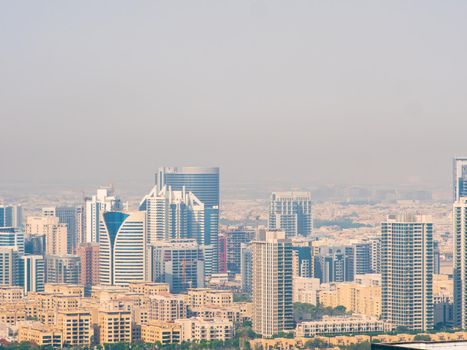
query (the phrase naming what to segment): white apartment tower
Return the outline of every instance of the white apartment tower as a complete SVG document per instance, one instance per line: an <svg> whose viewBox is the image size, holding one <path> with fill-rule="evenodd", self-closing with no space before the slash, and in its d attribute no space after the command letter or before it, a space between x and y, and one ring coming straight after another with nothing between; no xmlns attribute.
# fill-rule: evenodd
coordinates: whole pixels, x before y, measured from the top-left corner
<svg viewBox="0 0 467 350"><path fill-rule="evenodd" d="M382 236L381 249L382 259L381 263L382 281L382 319L397 326L405 326L412 330L426 331L433 328L433 254L433 225L430 216L413 215L405 213L397 216L389 215L387 221L382 223Z"/></svg>
<svg viewBox="0 0 467 350"><path fill-rule="evenodd" d="M461 197L467 197L467 157L456 157L453 161L453 202L459 201Z"/></svg>
<svg viewBox="0 0 467 350"><path fill-rule="evenodd" d="M259 241L255 241L251 242L252 260L253 322L253 330L264 337L270 337L281 332L290 330L293 326L293 311L292 296L293 292L292 281L292 247L290 242L286 240L286 234L282 231L267 231L265 234L265 240Z"/></svg>
<svg viewBox="0 0 467 350"><path fill-rule="evenodd" d="M146 212L146 217L147 244L152 245L165 240L176 239L195 239L203 253L204 269L206 276L210 276L217 268L217 227L214 231L211 225L213 221L217 223L218 219L217 214L207 207L191 192L187 191L184 186L180 191L175 191L169 186L164 186L161 191L157 192L157 187L154 187L152 191L141 201L139 209ZM215 238L211 235L215 231Z"/></svg>
<svg viewBox="0 0 467 350"><path fill-rule="evenodd" d="M312 207L311 194L308 192L274 192L271 196L269 208L269 214L268 225L270 230L279 229L285 232L287 237L300 236L310 236L312 232Z"/></svg>
<svg viewBox="0 0 467 350"><path fill-rule="evenodd" d="M454 248L453 262L454 296L454 320L456 325L460 328L467 328L467 262L467 197L461 197L453 205L453 236Z"/></svg>
<svg viewBox="0 0 467 350"><path fill-rule="evenodd" d="M106 212L101 214L100 227L99 256L99 279L101 284L106 285L117 285L126 286L133 281L147 281L146 256L145 212L140 211L128 213L118 212Z"/></svg>
<svg viewBox="0 0 467 350"><path fill-rule="evenodd" d="M39 255L23 255L22 258L22 263L23 279L22 284L24 287L24 291L26 295L30 292L44 292L45 276L45 261L43 256Z"/></svg>
<svg viewBox="0 0 467 350"><path fill-rule="evenodd" d="M181 191L174 191L170 188L164 187L158 194L155 186L148 195L144 197L140 205L140 209L146 212L147 244L154 244L159 241L169 239L176 239L191 238L196 239L198 243L202 243L204 239L204 204L191 192L186 191L184 187Z"/></svg>

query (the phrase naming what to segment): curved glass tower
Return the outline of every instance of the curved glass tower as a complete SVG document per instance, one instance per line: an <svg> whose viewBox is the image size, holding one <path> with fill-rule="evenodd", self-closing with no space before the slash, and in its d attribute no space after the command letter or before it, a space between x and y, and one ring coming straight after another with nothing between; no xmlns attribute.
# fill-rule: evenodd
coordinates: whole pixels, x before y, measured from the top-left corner
<svg viewBox="0 0 467 350"><path fill-rule="evenodd" d="M125 286L134 281L144 281L146 278L146 256L145 227L145 212L139 212L126 213L120 212L104 212L101 217L100 223L99 262L99 279L101 284L106 285L121 285Z"/></svg>

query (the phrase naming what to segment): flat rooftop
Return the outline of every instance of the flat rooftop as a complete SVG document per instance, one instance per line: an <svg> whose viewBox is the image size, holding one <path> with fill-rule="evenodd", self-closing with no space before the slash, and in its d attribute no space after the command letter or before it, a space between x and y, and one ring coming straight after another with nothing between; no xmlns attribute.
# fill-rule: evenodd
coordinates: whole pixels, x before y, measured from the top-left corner
<svg viewBox="0 0 467 350"><path fill-rule="evenodd" d="M371 349L374 350L380 350L387 349L385 350L396 349L400 349L429 350L434 349L432 350L448 349L463 350L467 350L467 341L447 341L445 342L424 342L402 343L388 344L380 343L376 343L372 344Z"/></svg>

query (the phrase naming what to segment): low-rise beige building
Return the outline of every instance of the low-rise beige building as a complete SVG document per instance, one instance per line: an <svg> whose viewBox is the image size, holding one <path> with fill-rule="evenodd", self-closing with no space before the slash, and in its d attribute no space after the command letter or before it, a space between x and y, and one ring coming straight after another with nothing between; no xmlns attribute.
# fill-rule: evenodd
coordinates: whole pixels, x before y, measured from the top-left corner
<svg viewBox="0 0 467 350"><path fill-rule="evenodd" d="M99 302L105 302L111 300L116 300L120 298L128 293L128 289L124 287L118 286L97 285L92 287L92 291L91 298Z"/></svg>
<svg viewBox="0 0 467 350"><path fill-rule="evenodd" d="M321 305L334 308L338 306L344 306L347 310L357 314L380 317L381 313L381 287L378 285L370 285L348 282L341 283L336 283L331 290L324 290L319 292L319 300Z"/></svg>
<svg viewBox="0 0 467 350"><path fill-rule="evenodd" d="M205 319L227 319L235 324L235 323L239 323L242 321L241 316L241 310L240 306L233 305L225 306L218 306L212 305L214 306L206 306L196 307L190 308L191 312L193 316Z"/></svg>
<svg viewBox="0 0 467 350"><path fill-rule="evenodd" d="M293 279L293 302L305 303L315 305L317 305L319 301L320 279L316 278L310 278L294 276Z"/></svg>
<svg viewBox="0 0 467 350"><path fill-rule="evenodd" d="M381 274L366 274L360 275L356 274L354 278L354 282L358 284L370 286L381 286Z"/></svg>
<svg viewBox="0 0 467 350"><path fill-rule="evenodd" d="M167 344L177 344L181 342L181 325L173 322L168 322L152 320L146 325L141 326L141 340L146 343L155 343L159 342L164 345Z"/></svg>
<svg viewBox="0 0 467 350"><path fill-rule="evenodd" d="M69 295L67 296L83 297L84 295L84 286L80 285L76 285L57 283L46 283L44 286L44 293L56 294Z"/></svg>
<svg viewBox="0 0 467 350"><path fill-rule="evenodd" d="M93 336L92 317L90 312L85 310L74 310L72 311L59 311L57 314L57 325L62 331L64 344L68 346L81 345L87 345L91 344L92 338Z"/></svg>
<svg viewBox="0 0 467 350"><path fill-rule="evenodd" d="M336 285L337 295L337 304L344 306L349 311L359 314L370 316L380 317L381 313L381 287L377 286L365 285L353 283L340 283Z"/></svg>
<svg viewBox="0 0 467 350"><path fill-rule="evenodd" d="M9 302L12 302L20 300L24 298L24 288L20 287L12 286L0 286L0 302L1 304Z"/></svg>
<svg viewBox="0 0 467 350"><path fill-rule="evenodd" d="M206 305L217 305L224 306L229 305L233 303L233 292L229 291L204 288L198 288L196 289L189 289L188 294L190 301L190 305L193 307L198 307Z"/></svg>
<svg viewBox="0 0 467 350"><path fill-rule="evenodd" d="M386 332L390 331L395 327L374 317L361 316L341 317L334 317L324 316L322 320L318 321L308 321L299 323L296 327L296 337L313 337L317 335L336 334L351 334L375 332Z"/></svg>
<svg viewBox="0 0 467 350"><path fill-rule="evenodd" d="M44 309L72 310L80 307L81 305L82 298L78 296L73 295L51 294L44 293L40 293L36 295L30 300L36 300L39 308Z"/></svg>
<svg viewBox="0 0 467 350"><path fill-rule="evenodd" d="M173 321L180 318L186 318L188 313L188 307L183 296L179 295L165 294L161 294L157 295L153 295L149 297L149 319L153 320L166 321Z"/></svg>
<svg viewBox="0 0 467 350"><path fill-rule="evenodd" d="M208 341L215 340L225 341L231 339L234 334L234 329L233 322L226 319L212 319L192 318L187 319L181 319L174 321L181 326L181 341L200 341L204 340Z"/></svg>
<svg viewBox="0 0 467 350"><path fill-rule="evenodd" d="M99 344L124 343L130 343L132 340L132 329L131 312L127 310L98 310L98 322L96 328L97 332L96 336L99 340Z"/></svg>
<svg viewBox="0 0 467 350"><path fill-rule="evenodd" d="M335 290L329 289L331 290L321 290L319 293L319 304L325 307L329 307L334 308L338 306L337 293L338 292L334 289Z"/></svg>
<svg viewBox="0 0 467 350"><path fill-rule="evenodd" d="M169 292L169 284L167 283L145 282L133 282L129 284L128 289L129 293L135 293L142 294L147 296L170 293Z"/></svg>
<svg viewBox="0 0 467 350"><path fill-rule="evenodd" d="M26 310L22 309L17 309L13 307L8 307L5 305L0 308L0 321L9 325L15 325L19 322L27 320L28 316Z"/></svg>
<svg viewBox="0 0 467 350"><path fill-rule="evenodd" d="M62 331L56 327L43 325L41 322L33 321L26 321L19 325L18 330L18 342L28 342L33 343L39 346L44 347L62 348L64 344Z"/></svg>

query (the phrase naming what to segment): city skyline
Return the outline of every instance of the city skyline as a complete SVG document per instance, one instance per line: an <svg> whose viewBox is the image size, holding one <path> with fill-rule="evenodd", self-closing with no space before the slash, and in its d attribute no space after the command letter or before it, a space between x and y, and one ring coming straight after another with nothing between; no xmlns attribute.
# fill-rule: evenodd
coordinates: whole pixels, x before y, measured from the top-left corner
<svg viewBox="0 0 467 350"><path fill-rule="evenodd" d="M456 0L363 0L341 1L317 0L199 0L78 2L24 0L0 3L0 147L3 167L0 173L0 350L48 349L229 350L317 349L354 350L405 349L467 349L467 137L467 68L467 2Z"/></svg>

